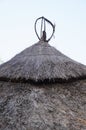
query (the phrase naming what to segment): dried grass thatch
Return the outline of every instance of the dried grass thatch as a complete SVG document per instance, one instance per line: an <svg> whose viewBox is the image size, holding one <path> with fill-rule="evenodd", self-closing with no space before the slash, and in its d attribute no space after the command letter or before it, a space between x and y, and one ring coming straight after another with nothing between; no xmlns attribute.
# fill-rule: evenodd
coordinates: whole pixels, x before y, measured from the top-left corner
<svg viewBox="0 0 86 130"><path fill-rule="evenodd" d="M9 61L0 66L0 79L6 80L17 81L33 81L35 82L48 80L49 81L67 81L72 79L83 78L85 77L86 79L86 66L83 65L69 58L57 50L53 47L48 44L47 42L39 41L38 43L26 49L19 54L17 55Z"/></svg>
<svg viewBox="0 0 86 130"><path fill-rule="evenodd" d="M75 82L59 84L59 83L43 85L45 84L42 84L37 86L26 83L25 84L21 83L1 82L0 80L0 130L86 130L86 80L79 80Z"/></svg>

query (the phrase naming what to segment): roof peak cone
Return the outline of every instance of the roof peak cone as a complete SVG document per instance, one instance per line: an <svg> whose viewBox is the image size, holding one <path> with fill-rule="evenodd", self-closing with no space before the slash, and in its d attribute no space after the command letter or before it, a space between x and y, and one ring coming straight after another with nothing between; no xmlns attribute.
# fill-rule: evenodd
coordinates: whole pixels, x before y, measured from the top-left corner
<svg viewBox="0 0 86 130"><path fill-rule="evenodd" d="M9 61L5 63L0 66L0 80L12 81L16 82L37 82L35 83L42 82L62 82L60 83L67 81L67 82L71 80L77 79L81 79L85 78L86 80L86 66L75 61L66 56L56 49L48 44L49 41L52 37L55 31L55 27L50 21L43 17L41 17L37 19L35 23L35 29L37 36L39 40L39 42L26 49L25 50L18 54ZM51 24L53 28L53 32L50 37L50 38L47 39L45 34L42 34L40 38L36 30L36 24L39 19L46 20ZM45 29L41 32L41 34L44 30L46 33Z"/></svg>

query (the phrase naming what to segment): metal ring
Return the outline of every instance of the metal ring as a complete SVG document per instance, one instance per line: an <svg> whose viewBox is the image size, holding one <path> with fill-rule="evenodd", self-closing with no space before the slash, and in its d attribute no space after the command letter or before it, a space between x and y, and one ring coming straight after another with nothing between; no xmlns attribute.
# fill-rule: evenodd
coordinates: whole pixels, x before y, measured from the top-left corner
<svg viewBox="0 0 86 130"><path fill-rule="evenodd" d="M35 28L35 32L39 40L41 40L41 39L38 34L37 32L37 28L36 25L39 19L42 19L43 21L43 19L51 25L53 29L53 31L50 37L50 39L49 37L47 41L46 39L46 42L50 41L55 31L55 26L51 23L53 22L51 22L47 19L44 17L38 17L40 18L36 19L34 27Z"/></svg>

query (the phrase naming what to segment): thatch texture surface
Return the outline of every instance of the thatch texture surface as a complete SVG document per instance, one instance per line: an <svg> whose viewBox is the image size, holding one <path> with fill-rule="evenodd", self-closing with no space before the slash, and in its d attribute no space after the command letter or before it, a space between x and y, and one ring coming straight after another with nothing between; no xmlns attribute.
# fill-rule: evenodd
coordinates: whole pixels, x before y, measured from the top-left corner
<svg viewBox="0 0 86 130"><path fill-rule="evenodd" d="M83 65L79 63L74 61L63 54L57 50L53 47L48 44L47 42L39 41L38 43L26 49L19 54L17 55L9 61L0 66L0 79L18 80L22 80L20 81L27 80L27 81L31 80L36 82L39 81L50 80L48 81L54 80L52 81L58 80L56 81L64 80L68 80L74 78L79 78L86 77L86 66Z"/></svg>
<svg viewBox="0 0 86 130"><path fill-rule="evenodd" d="M44 85L42 84L37 86L28 84L15 83L5 82L0 82L0 130L86 130L86 80L82 80L75 82L71 83L55 84Z"/></svg>

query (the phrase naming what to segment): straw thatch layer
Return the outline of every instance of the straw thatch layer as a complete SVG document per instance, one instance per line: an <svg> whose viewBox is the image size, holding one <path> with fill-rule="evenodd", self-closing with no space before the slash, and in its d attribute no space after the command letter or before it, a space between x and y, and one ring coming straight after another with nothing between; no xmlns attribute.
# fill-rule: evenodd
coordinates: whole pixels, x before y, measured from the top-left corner
<svg viewBox="0 0 86 130"><path fill-rule="evenodd" d="M50 81L67 81L71 79L83 78L84 76L86 79L86 66L83 65L79 63L74 61L63 54L57 50L55 48L50 46L47 42L39 41L38 43L26 49L19 54L17 55L9 61L0 66L0 79L6 80L12 80L17 81L15 80L22 81L35 81L35 82L47 80Z"/></svg>
<svg viewBox="0 0 86 130"><path fill-rule="evenodd" d="M0 130L86 130L86 80L81 80L76 82L64 84L51 84L38 86L27 84L4 82L0 82Z"/></svg>

